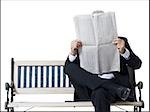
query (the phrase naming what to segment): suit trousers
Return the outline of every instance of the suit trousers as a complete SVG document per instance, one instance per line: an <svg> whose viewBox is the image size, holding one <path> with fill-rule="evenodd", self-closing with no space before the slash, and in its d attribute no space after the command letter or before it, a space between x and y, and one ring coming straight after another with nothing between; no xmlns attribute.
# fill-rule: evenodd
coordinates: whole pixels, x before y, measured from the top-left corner
<svg viewBox="0 0 150 112"><path fill-rule="evenodd" d="M114 101L117 96L117 94L116 93L118 88L123 87L119 85L115 83L114 83L113 79L103 79L99 77L96 75L90 73L80 67L76 64L72 63L70 63L66 65L64 69L65 72L68 76L71 81L71 82L77 91L78 91L79 97L81 96L81 100L83 96L83 98L86 99L86 95L88 98L88 94L82 95L79 94L82 94L85 88L87 88L91 90L92 92L90 96L93 104L95 108L95 112L110 112L110 103Z"/></svg>
<svg viewBox="0 0 150 112"><path fill-rule="evenodd" d="M97 89L93 91L92 90L91 99L92 103L95 108L95 112L110 112L110 104L115 101L115 97L111 94L111 92L106 90L103 88L99 88Z"/></svg>

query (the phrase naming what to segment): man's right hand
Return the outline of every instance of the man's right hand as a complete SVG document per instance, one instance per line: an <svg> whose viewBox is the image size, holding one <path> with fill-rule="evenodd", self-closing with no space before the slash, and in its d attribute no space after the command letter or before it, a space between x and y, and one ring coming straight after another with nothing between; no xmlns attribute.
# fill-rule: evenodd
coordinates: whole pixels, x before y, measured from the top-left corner
<svg viewBox="0 0 150 112"><path fill-rule="evenodd" d="M78 39L74 40L71 42L71 54L75 56L77 54L77 50L82 47L82 42Z"/></svg>

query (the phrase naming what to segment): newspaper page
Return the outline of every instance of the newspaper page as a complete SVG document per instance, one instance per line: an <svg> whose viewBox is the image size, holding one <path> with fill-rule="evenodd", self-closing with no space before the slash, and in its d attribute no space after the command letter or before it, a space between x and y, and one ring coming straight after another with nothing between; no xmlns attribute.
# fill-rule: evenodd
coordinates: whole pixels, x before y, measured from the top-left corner
<svg viewBox="0 0 150 112"><path fill-rule="evenodd" d="M94 74L98 74L109 73L115 71L120 71L120 59L119 52L115 45L112 44L112 40L117 37L117 31L115 17L115 13L113 12L106 12L108 13L104 13L89 15L79 15L74 17L75 27L77 37L81 40L83 45L81 49L79 49L80 66L89 72L90 72Z"/></svg>

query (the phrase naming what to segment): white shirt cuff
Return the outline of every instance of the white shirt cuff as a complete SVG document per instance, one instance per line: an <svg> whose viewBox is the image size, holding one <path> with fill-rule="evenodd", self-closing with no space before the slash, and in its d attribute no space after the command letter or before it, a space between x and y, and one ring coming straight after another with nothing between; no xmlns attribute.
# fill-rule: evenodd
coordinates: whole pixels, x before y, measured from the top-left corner
<svg viewBox="0 0 150 112"><path fill-rule="evenodd" d="M75 55L69 54L69 61L72 62L76 59L77 55L73 56Z"/></svg>
<svg viewBox="0 0 150 112"><path fill-rule="evenodd" d="M105 79L110 79L114 78L114 77L113 73L110 73L106 74L98 75L98 77Z"/></svg>
<svg viewBox="0 0 150 112"><path fill-rule="evenodd" d="M125 50L126 50L124 54L121 54L121 56L122 56L127 60L129 60L130 52L126 47Z"/></svg>

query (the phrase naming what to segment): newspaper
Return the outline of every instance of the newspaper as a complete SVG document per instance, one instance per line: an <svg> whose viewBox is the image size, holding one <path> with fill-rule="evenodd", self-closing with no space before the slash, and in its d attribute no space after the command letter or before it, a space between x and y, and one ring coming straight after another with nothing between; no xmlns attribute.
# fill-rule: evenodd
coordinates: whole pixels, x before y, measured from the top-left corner
<svg viewBox="0 0 150 112"><path fill-rule="evenodd" d="M93 73L94 74L100 74L109 73L115 71L120 71L120 57L119 52L115 45L112 44L112 40L117 37L117 31L115 17L115 13L113 12L108 12L106 13L100 13L89 15L78 15L74 17L75 27L77 37L81 40L83 45L81 49L79 49L80 66L89 72Z"/></svg>

